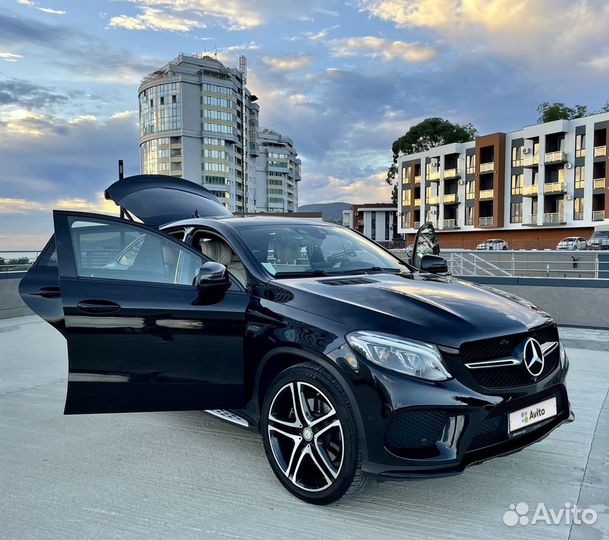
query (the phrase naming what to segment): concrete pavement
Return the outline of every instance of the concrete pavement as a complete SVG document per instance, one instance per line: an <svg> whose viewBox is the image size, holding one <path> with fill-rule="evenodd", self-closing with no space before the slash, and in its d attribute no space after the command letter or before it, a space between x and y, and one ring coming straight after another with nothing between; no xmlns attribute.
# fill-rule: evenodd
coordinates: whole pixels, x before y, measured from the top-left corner
<svg viewBox="0 0 609 540"><path fill-rule="evenodd" d="M609 387L609 332L567 329L563 332L571 359L569 390L577 420L520 453L470 468L464 475L450 478L376 484L356 498L327 507L312 507L289 495L271 473L259 437L199 412L152 413L63 417L67 363L65 342L59 334L34 316L0 321L0 538L8 538L420 538L607 538L609 533L607 460L609 447L607 394ZM591 507L600 515L596 525L536 525L508 527L501 520L510 503L526 502L532 509L540 502L559 511L567 502Z"/></svg>

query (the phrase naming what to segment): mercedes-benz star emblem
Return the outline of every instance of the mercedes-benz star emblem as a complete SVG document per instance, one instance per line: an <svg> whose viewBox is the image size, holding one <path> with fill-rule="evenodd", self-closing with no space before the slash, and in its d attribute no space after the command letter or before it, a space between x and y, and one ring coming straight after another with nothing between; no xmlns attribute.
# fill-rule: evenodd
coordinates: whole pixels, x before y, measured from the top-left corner
<svg viewBox="0 0 609 540"><path fill-rule="evenodd" d="M523 351L523 362L526 369L532 377L537 377L543 372L545 361L542 349L540 344L535 338L529 338L525 343Z"/></svg>

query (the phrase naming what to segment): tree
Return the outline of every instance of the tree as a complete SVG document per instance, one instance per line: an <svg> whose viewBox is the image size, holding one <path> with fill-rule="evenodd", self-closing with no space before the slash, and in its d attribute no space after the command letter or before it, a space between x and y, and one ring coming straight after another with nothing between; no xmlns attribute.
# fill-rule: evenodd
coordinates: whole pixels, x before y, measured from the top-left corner
<svg viewBox="0 0 609 540"><path fill-rule="evenodd" d="M400 153L409 154L428 150L434 147L452 143L463 142L467 142L473 140L477 134L476 128L471 123L463 124L457 124L441 118L435 117L428 118L413 126L402 136L395 140L392 145L393 158L392 163L388 169L386 181L391 185L397 174L397 161Z"/></svg>
<svg viewBox="0 0 609 540"><path fill-rule="evenodd" d="M551 122L557 120L568 120L588 116L590 113L587 106L583 105L575 105L574 107L570 107L561 102L550 103L548 102L543 102L536 108L539 114L537 122L542 123Z"/></svg>
<svg viewBox="0 0 609 540"><path fill-rule="evenodd" d="M395 184L392 189L391 195L391 199L392 203L397 205L398 201L398 188L397 184Z"/></svg>
<svg viewBox="0 0 609 540"><path fill-rule="evenodd" d="M601 113L605 112L609 112L609 100L607 101L606 101L602 108L601 108L599 112Z"/></svg>

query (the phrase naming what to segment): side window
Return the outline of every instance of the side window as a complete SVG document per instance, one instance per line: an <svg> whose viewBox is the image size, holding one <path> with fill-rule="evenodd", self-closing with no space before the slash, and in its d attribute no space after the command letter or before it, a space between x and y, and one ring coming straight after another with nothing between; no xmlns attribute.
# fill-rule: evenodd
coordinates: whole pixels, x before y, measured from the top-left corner
<svg viewBox="0 0 609 540"><path fill-rule="evenodd" d="M202 259L176 243L151 232L126 224L75 218L70 225L70 233L78 276L157 283L192 285L194 277L202 263Z"/></svg>

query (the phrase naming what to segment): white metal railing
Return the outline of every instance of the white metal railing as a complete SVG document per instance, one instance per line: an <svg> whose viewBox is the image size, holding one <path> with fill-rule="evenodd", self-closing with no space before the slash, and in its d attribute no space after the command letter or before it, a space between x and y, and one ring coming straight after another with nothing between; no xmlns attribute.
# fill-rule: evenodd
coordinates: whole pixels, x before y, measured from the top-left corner
<svg viewBox="0 0 609 540"><path fill-rule="evenodd" d="M564 222L564 213L560 212L555 212L557 213L544 213L543 220L544 224L555 224Z"/></svg>
<svg viewBox="0 0 609 540"><path fill-rule="evenodd" d="M458 250L460 251L442 250L441 255L446 258L450 273L459 276L549 277L564 278L584 278L597 279L609 272L609 264L599 257L598 253L585 251L529 250L522 251L514 250L484 251Z"/></svg>
<svg viewBox="0 0 609 540"><path fill-rule="evenodd" d="M449 193L451 194L444 194L443 199L443 203L448 204L455 203L459 201L459 199L458 194L454 193Z"/></svg>
<svg viewBox="0 0 609 540"><path fill-rule="evenodd" d="M563 151L555 151L553 152L546 152L544 160L545 163L557 163L561 162L566 161L566 153Z"/></svg>
<svg viewBox="0 0 609 540"><path fill-rule="evenodd" d="M604 145L602 146L598 146L594 147L594 157L599 157L606 156L607 151L607 147L608 146Z"/></svg>
<svg viewBox="0 0 609 540"><path fill-rule="evenodd" d="M450 179L457 178L460 176L458 170L459 169L453 168L451 169L445 169L444 174L444 178L446 179Z"/></svg>
<svg viewBox="0 0 609 540"><path fill-rule="evenodd" d="M457 224L457 220L455 219L444 219L443 222L443 229L454 229L458 227Z"/></svg>
<svg viewBox="0 0 609 540"><path fill-rule="evenodd" d="M527 167L534 166L539 164L539 153L534 153L536 154L525 155L525 156L522 161L523 161L523 166Z"/></svg>
<svg viewBox="0 0 609 540"><path fill-rule="evenodd" d="M604 177L600 177L602 178L595 178L594 181L594 189L604 189L606 185L606 181Z"/></svg>
<svg viewBox="0 0 609 540"><path fill-rule="evenodd" d="M544 186L544 193L561 193L565 191L565 184L566 183L558 181L560 182L545 183Z"/></svg>
<svg viewBox="0 0 609 540"><path fill-rule="evenodd" d="M604 210L601 210L597 211L593 211L593 217L592 215L593 221L603 221L604 219L605 212Z"/></svg>
<svg viewBox="0 0 609 540"><path fill-rule="evenodd" d="M524 218L523 223L523 224L528 225L537 225L537 214L533 213Z"/></svg>
<svg viewBox="0 0 609 540"><path fill-rule="evenodd" d="M491 199L494 197L494 190L492 189L488 189L486 190L481 190L479 193L479 198L480 200Z"/></svg>
<svg viewBox="0 0 609 540"><path fill-rule="evenodd" d="M494 222L494 217L492 216L487 216L483 217L479 217L479 226L492 226Z"/></svg>
<svg viewBox="0 0 609 540"><path fill-rule="evenodd" d="M27 271L31 266L38 256L40 252L39 250L0 250L0 273L17 272Z"/></svg>
<svg viewBox="0 0 609 540"><path fill-rule="evenodd" d="M538 193L538 185L534 184L533 185L525 186L523 188L523 195L526 196L530 196L537 195Z"/></svg>
<svg viewBox="0 0 609 540"><path fill-rule="evenodd" d="M421 182L421 175L415 175L414 178L414 183L416 184L420 184Z"/></svg>
<svg viewBox="0 0 609 540"><path fill-rule="evenodd" d="M484 163L480 163L480 173L493 172L494 170L494 162L488 162Z"/></svg>
<svg viewBox="0 0 609 540"><path fill-rule="evenodd" d="M439 203L439 197L437 196L429 196L427 199L427 203L430 205L438 205Z"/></svg>
<svg viewBox="0 0 609 540"><path fill-rule="evenodd" d="M574 212L574 220L583 220L584 218L584 213L582 212Z"/></svg>
<svg viewBox="0 0 609 540"><path fill-rule="evenodd" d="M429 172L427 176L427 179L431 181L435 181L440 179L440 172L438 171L431 171L433 172Z"/></svg>

